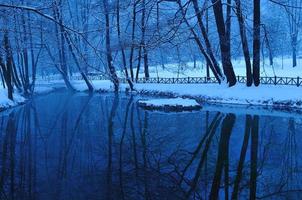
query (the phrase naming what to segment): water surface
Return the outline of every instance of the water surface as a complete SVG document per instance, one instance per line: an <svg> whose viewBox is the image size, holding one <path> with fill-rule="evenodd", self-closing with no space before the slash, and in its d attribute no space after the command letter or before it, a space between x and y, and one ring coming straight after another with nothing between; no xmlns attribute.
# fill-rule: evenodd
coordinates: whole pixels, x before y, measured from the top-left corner
<svg viewBox="0 0 302 200"><path fill-rule="evenodd" d="M203 110L197 112L169 113L146 111L136 106L136 102L139 97L127 95L103 94L90 95L82 93L74 95L59 92L35 98L22 106L0 113L0 199L60 200L139 199L302 199L302 173L301 152L302 140L301 133L302 123L300 115L263 115L259 112L248 114L231 109L233 113L223 112L223 107L209 111Z"/></svg>

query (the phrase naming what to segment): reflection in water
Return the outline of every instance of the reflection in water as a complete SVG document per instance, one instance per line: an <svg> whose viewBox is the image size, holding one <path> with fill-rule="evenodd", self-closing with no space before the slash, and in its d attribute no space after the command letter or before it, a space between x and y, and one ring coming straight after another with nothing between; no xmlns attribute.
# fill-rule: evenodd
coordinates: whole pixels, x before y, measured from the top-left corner
<svg viewBox="0 0 302 200"><path fill-rule="evenodd" d="M190 113L171 113L151 112L143 110L136 105L137 97L112 94L104 94L91 96L84 94L73 95L61 93L56 93L35 99L21 107L0 114L0 199L124 199L273 199L299 199L302 194L301 154L299 146L302 142L297 133L301 130L302 123L299 118L291 118L225 113L210 111L202 111Z"/></svg>

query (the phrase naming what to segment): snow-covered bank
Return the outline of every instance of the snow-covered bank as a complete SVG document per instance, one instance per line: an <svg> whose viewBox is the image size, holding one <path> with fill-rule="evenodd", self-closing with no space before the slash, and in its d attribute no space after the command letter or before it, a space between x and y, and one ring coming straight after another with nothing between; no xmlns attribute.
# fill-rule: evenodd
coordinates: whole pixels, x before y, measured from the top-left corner
<svg viewBox="0 0 302 200"><path fill-rule="evenodd" d="M13 101L8 98L7 95L7 90L2 88L0 88L0 111L2 111L12 107L17 106L24 103L27 99L26 97L22 96L22 94L21 94L16 91L14 92L13 97L14 100ZM65 88L66 87L62 84L58 84L56 87L51 84L46 84L48 85L36 85L34 92L34 94L40 95L45 94L56 91L56 90L61 88Z"/></svg>
<svg viewBox="0 0 302 200"><path fill-rule="evenodd" d="M135 84L135 88L138 93L147 94L153 94L165 96L182 97L188 97L211 103L219 103L251 105L265 105L289 108L302 108L302 87L290 86L283 86L261 85L258 87L247 87L243 84L238 84L235 86L230 88L225 85L211 84ZM93 83L94 88L98 91L113 91L113 85L110 81L102 80L94 80ZM72 83L79 92L87 91L86 84L82 81L73 81ZM65 87L63 82L50 82L39 86L56 88ZM123 91L129 86L126 84L121 84L121 90Z"/></svg>
<svg viewBox="0 0 302 200"><path fill-rule="evenodd" d="M10 100L7 95L7 91L4 89L0 88L0 111L4 110L11 107L24 103L26 99L23 97L18 93L14 93L14 101Z"/></svg>
<svg viewBox="0 0 302 200"><path fill-rule="evenodd" d="M188 97L195 98L201 101L212 103L237 104L252 105L267 105L282 108L302 108L302 88L294 86L274 86L262 85L258 87L247 87L243 84L238 84L235 86L230 88L226 86L215 84L136 84L135 87L139 93L168 95L178 97Z"/></svg>
<svg viewBox="0 0 302 200"><path fill-rule="evenodd" d="M148 94L161 96L182 97L187 97L196 99L202 102L232 104L255 105L260 105L277 107L282 109L293 108L302 109L302 87L290 86L285 86L261 85L258 87L247 87L243 84L238 84L235 86L230 88L225 85L211 84L135 84L136 92L142 94ZM94 87L98 91L113 91L113 85L110 81L102 80L95 80L92 82ZM65 88L63 81L55 82L45 83L36 87L42 87L46 90L47 87L58 88ZM81 92L87 91L86 84L82 81L73 81L72 83L77 90ZM124 91L128 88L128 84L121 84L121 90Z"/></svg>

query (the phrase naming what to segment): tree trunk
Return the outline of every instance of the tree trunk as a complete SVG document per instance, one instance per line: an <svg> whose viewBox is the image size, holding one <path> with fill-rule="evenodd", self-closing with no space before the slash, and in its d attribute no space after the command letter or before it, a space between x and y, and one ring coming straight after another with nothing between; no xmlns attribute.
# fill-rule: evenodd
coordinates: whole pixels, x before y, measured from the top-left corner
<svg viewBox="0 0 302 200"><path fill-rule="evenodd" d="M209 13L207 8L206 13L206 32L208 35L209 29ZM210 63L206 62L206 76L209 81L210 78L210 71L209 64Z"/></svg>
<svg viewBox="0 0 302 200"><path fill-rule="evenodd" d="M64 74L64 78L65 76L68 80L68 76L66 62L66 54L65 50L64 37L62 37L62 31L59 31L59 25L57 24L55 24L55 34L58 48L59 56L60 65L60 69ZM56 3L56 1L54 1L53 13L54 17L55 20L59 21L59 13L58 6Z"/></svg>
<svg viewBox="0 0 302 200"><path fill-rule="evenodd" d="M145 40L146 24L146 6L145 0L142 0L142 14L141 23L142 35L141 46L143 53L144 66L144 70L145 78L148 79L149 77L148 54Z"/></svg>
<svg viewBox="0 0 302 200"><path fill-rule="evenodd" d="M119 88L119 81L116 72L115 67L114 67L112 62L113 62L111 49L110 32L110 22L109 15L108 0L103 0L104 13L105 17L106 31L105 35L106 41L106 50L107 64L109 69L112 82L113 82L115 91L117 92Z"/></svg>
<svg viewBox="0 0 302 200"><path fill-rule="evenodd" d="M229 47L229 43L226 32L225 28L225 24L223 14L222 4L221 0L212 0L214 13L219 37L219 40L221 55L222 62L224 73L226 77L230 87L236 84L236 77L233 68L231 60L231 53Z"/></svg>
<svg viewBox="0 0 302 200"><path fill-rule="evenodd" d="M27 31L25 17L23 13L21 15L21 19L23 30L23 43L22 50L23 58L23 62L24 80L23 86L24 90L24 93L27 94L29 89L30 84L29 81L29 62L28 57L27 42Z"/></svg>
<svg viewBox="0 0 302 200"><path fill-rule="evenodd" d="M253 74L254 82L255 86L259 86L260 82L260 0L254 0L254 12L253 31Z"/></svg>
<svg viewBox="0 0 302 200"><path fill-rule="evenodd" d="M2 59L2 57L0 62L2 67L2 71L4 72L4 77L6 81L7 90L8 94L8 98L13 101L13 93L12 76L12 55L11 48L9 42L9 40L7 32L5 32L4 35L4 48L6 52L6 68L4 63Z"/></svg>
<svg viewBox="0 0 302 200"><path fill-rule="evenodd" d="M136 74L136 78L135 76L136 83L139 77L139 73L141 64L141 62L142 48L140 45L138 55L138 60Z"/></svg>
<svg viewBox="0 0 302 200"><path fill-rule="evenodd" d="M32 29L29 19L28 22L29 37L30 47L31 63L31 67L32 71L31 69L32 80L29 86L29 90L32 92L33 92L34 86L36 79L36 70L37 72L36 66L34 50L33 43ZM30 14L28 11L28 15L27 15L30 20Z"/></svg>
<svg viewBox="0 0 302 200"><path fill-rule="evenodd" d="M218 82L219 83L221 83L222 78L219 74L216 68L215 69L215 65L211 59L209 55L204 48L201 41L200 41L199 37L192 26L191 26L186 18L186 14L180 1L177 1L178 5L183 17L183 19L187 26L191 32L196 43L199 49L203 55L205 59L207 64L208 64L210 69L212 70L213 74Z"/></svg>
<svg viewBox="0 0 302 200"><path fill-rule="evenodd" d="M68 90L72 92L75 92L75 89L70 82L66 74L67 73L65 73L61 70L61 66L58 65L56 61L54 56L51 53L50 49L46 46L46 49L49 56L52 61L59 72L61 74L65 84Z"/></svg>
<svg viewBox="0 0 302 200"><path fill-rule="evenodd" d="M2 66L0 69L0 74L2 85L4 89L6 88L5 83L4 76L4 72L2 70ZM1 63L1 65L2 65L2 64Z"/></svg>
<svg viewBox="0 0 302 200"><path fill-rule="evenodd" d="M226 35L228 47L228 51L231 52L231 3L232 5L231 0L227 0L227 4L226 8L227 6L226 17L226 23L225 21L226 29L225 27L226 31Z"/></svg>
<svg viewBox="0 0 302 200"><path fill-rule="evenodd" d="M93 86L92 85L84 72L81 68L80 64L76 55L73 49L73 45L74 46L71 41L71 39L67 32L63 28L65 38L67 42L68 46L72 56L79 71L86 84L89 91L89 92L93 92L94 90Z"/></svg>
<svg viewBox="0 0 302 200"><path fill-rule="evenodd" d="M121 41L121 37L120 22L120 0L117 0L117 29L118 35L119 45L121 49L122 57L123 66L125 73L126 79L129 85L131 90L133 91L134 90L132 81L129 77L128 72L126 61L126 57L123 45Z"/></svg>
<svg viewBox="0 0 302 200"><path fill-rule="evenodd" d="M296 55L297 49L297 34L293 34L292 37L292 66L295 67L297 66L297 53Z"/></svg>
<svg viewBox="0 0 302 200"><path fill-rule="evenodd" d="M199 8L198 2L197 0L193 0L193 2L194 8L198 23L199 27L204 39L206 47L207 52L211 60L212 60L213 66L217 72L219 76L222 76L222 74L218 63L213 53L212 47L208 37L207 30L202 21L202 14Z"/></svg>
<svg viewBox="0 0 302 200"><path fill-rule="evenodd" d="M135 36L136 19L136 2L137 4L136 0L134 0L133 5L132 17L133 17L132 21L132 25L131 42L131 47L129 60L129 64L130 70L131 80L134 81L133 63L134 48Z"/></svg>
<svg viewBox="0 0 302 200"><path fill-rule="evenodd" d="M247 86L251 86L253 82L253 80L251 68L252 68L250 59L250 55L249 51L248 42L246 34L246 29L243 16L242 13L241 4L241 0L235 0L236 6L236 12L238 20L240 32L241 41L242 43L242 47L246 65L246 74L247 80L246 84Z"/></svg>

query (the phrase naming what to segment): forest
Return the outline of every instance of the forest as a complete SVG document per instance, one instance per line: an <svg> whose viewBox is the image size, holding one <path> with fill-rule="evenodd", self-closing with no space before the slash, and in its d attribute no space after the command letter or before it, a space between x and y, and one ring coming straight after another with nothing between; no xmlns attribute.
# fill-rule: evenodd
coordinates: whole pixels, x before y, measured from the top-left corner
<svg viewBox="0 0 302 200"><path fill-rule="evenodd" d="M280 60L281 57L290 57L291 61L287 63L287 68L291 67L295 68L301 55L299 54L302 0L272 0L262 1L228 0L224 1L216 0L209 1L187 0L104 0L100 1L88 0L57 0L29 1L2 1L0 5L1 27L1 80L3 88L7 89L9 99L13 100L13 94L15 90L25 94L33 93L38 78L48 75L58 75L58 79L62 79L68 89L75 91L71 80L74 75L78 75L85 83L89 91L93 92L94 88L89 75L96 74L112 82L117 92L122 78L126 80L132 91L135 82L142 77L146 79L150 78L150 67L160 65L163 69L167 63L178 63L182 68L186 68L186 62L194 62L194 69L197 62L201 62L206 72L207 77L213 76L218 83L227 83L230 87L235 85L237 81L235 70L237 66L233 64L233 59L244 59L246 83L247 87L260 85L261 61L268 60L269 66L274 67L274 59Z"/></svg>

